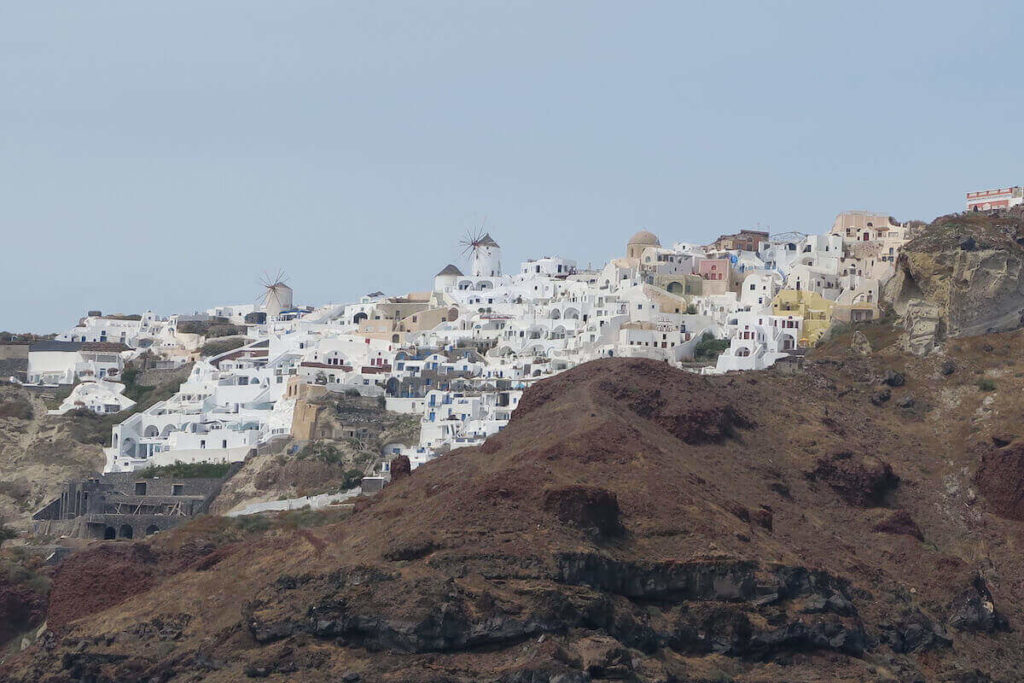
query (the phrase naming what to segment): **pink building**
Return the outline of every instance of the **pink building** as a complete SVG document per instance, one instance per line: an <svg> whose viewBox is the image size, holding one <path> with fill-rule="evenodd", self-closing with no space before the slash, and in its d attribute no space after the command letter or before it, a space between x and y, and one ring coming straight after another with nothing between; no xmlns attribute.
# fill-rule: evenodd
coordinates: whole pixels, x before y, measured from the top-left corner
<svg viewBox="0 0 1024 683"><path fill-rule="evenodd" d="M985 211L1002 208L1007 208L1024 204L1024 189L1020 185L1008 188L997 189L966 193L966 203L968 211Z"/></svg>
<svg viewBox="0 0 1024 683"><path fill-rule="evenodd" d="M730 263L728 259L705 259L700 262L698 270L698 274L702 279L713 281L724 280L728 280L729 274Z"/></svg>

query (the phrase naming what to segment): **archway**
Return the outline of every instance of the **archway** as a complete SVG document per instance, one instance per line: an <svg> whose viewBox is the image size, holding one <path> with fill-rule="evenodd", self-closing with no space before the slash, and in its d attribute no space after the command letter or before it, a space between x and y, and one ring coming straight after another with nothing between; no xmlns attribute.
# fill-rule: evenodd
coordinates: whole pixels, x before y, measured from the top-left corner
<svg viewBox="0 0 1024 683"><path fill-rule="evenodd" d="M667 289L668 292L673 294L680 295L684 293L684 286L680 282L674 281L669 283Z"/></svg>
<svg viewBox="0 0 1024 683"><path fill-rule="evenodd" d="M118 534L120 538L129 539L133 539L133 529L131 525L127 524L122 524L119 529Z"/></svg>
<svg viewBox="0 0 1024 683"><path fill-rule="evenodd" d="M358 324L366 320L369 316L364 312L359 312L354 315L353 319L353 323Z"/></svg>
<svg viewBox="0 0 1024 683"><path fill-rule="evenodd" d="M145 531L146 536L151 535L159 531L159 528L154 524L155 525L150 525Z"/></svg>
<svg viewBox="0 0 1024 683"><path fill-rule="evenodd" d="M112 540L116 538L116 532L115 528L111 526L107 526L104 531L104 535L103 536L104 540Z"/></svg>

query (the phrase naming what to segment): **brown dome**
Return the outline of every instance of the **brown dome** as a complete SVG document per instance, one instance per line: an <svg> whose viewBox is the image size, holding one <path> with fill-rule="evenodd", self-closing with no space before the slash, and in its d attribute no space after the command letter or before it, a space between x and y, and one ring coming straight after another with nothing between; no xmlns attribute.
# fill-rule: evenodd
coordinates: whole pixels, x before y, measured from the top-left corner
<svg viewBox="0 0 1024 683"><path fill-rule="evenodd" d="M661 246L658 237L650 231L645 230L641 230L630 238L628 245Z"/></svg>

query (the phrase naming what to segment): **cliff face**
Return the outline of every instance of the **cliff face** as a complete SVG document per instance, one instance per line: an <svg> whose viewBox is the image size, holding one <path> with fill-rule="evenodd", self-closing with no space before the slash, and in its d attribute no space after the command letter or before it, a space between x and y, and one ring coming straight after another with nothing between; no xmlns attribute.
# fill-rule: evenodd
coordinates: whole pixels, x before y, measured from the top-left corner
<svg viewBox="0 0 1024 683"><path fill-rule="evenodd" d="M886 296L903 322L906 332L904 342L907 349L917 354L928 353L945 339L1018 329L1024 324L1024 223L1020 209L998 215L982 214L965 214L940 217L923 229L921 235L905 245L896 265L896 276L886 285Z"/></svg>
<svg viewBox="0 0 1024 683"><path fill-rule="evenodd" d="M0 678L17 681L188 680L508 681L667 680L978 680L1014 678L1024 663L1024 580L1014 539L1016 494L991 486L1002 455L1011 458L1022 413L1014 401L1024 384L1006 365L1024 349L1024 334L989 336L991 359L972 348L950 349L951 372L935 358L822 351L799 376L769 373L705 378L643 360L609 359L582 366L529 388L509 426L479 448L454 451L398 480L376 497L359 501L349 517L286 516L281 523L203 519L141 542L99 545L68 560L55 576L50 604L55 626L33 646L0 665ZM999 389L989 394L974 386L976 376L992 372Z"/></svg>
<svg viewBox="0 0 1024 683"><path fill-rule="evenodd" d="M103 438L109 439L109 427L97 418L47 416L45 402L31 390L15 386L0 386L0 519L19 530L27 530L31 514L57 494L67 480L101 470L104 463L101 443Z"/></svg>

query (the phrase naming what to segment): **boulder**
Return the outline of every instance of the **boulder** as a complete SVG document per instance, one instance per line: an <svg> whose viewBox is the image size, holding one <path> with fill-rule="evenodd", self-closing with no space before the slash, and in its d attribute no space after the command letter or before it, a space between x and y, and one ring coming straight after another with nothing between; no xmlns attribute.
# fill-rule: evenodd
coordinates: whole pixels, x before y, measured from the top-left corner
<svg viewBox="0 0 1024 683"><path fill-rule="evenodd" d="M895 653L901 654L921 652L949 647L953 642L940 626L936 624L927 616L917 609L892 626L881 626L881 641L887 643Z"/></svg>
<svg viewBox="0 0 1024 683"><path fill-rule="evenodd" d="M980 576L976 576L969 587L956 596L950 604L948 622L950 626L960 631L989 633L1008 630L1008 624L1005 618L996 611L992 596L984 579Z"/></svg>
<svg viewBox="0 0 1024 683"><path fill-rule="evenodd" d="M890 370L885 373L882 383L890 387L899 387L905 385L905 378L903 374L894 370Z"/></svg>
<svg viewBox="0 0 1024 683"><path fill-rule="evenodd" d="M853 333L850 346L851 353L862 356L869 356L872 352L872 348L870 342L862 331L858 330Z"/></svg>

